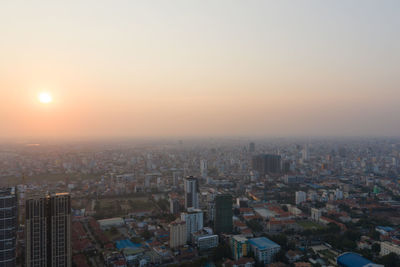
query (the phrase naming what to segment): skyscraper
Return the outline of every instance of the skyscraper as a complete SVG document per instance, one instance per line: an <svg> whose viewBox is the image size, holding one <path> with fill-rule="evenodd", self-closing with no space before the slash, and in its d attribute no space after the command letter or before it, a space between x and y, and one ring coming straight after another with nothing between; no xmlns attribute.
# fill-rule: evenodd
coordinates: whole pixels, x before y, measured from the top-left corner
<svg viewBox="0 0 400 267"><path fill-rule="evenodd" d="M250 142L249 145L249 152L253 153L254 151L255 153L255 143L254 142Z"/></svg>
<svg viewBox="0 0 400 267"><path fill-rule="evenodd" d="M37 266L41 267L48 266L70 267L72 259L71 246L71 210L70 197L68 193L58 193L41 197L31 198L26 201L26 267Z"/></svg>
<svg viewBox="0 0 400 267"><path fill-rule="evenodd" d="M184 191L185 189L185 208L187 209L192 207L193 208L199 208L198 197L199 189L198 184L198 180L192 176L185 178Z"/></svg>
<svg viewBox="0 0 400 267"><path fill-rule="evenodd" d="M16 266L16 242L17 220L18 213L17 210L17 195L15 187L8 188L0 188L0 216L1 220L0 229L0 266L9 267Z"/></svg>
<svg viewBox="0 0 400 267"><path fill-rule="evenodd" d="M187 231L186 222L178 219L176 220L170 224L170 248L174 248L185 245L187 241Z"/></svg>
<svg viewBox="0 0 400 267"><path fill-rule="evenodd" d="M51 266L67 267L71 266L72 255L71 248L71 208L70 195L67 193L58 193L50 195L49 202L49 212L50 220L49 224L50 240L50 258Z"/></svg>
<svg viewBox="0 0 400 267"><path fill-rule="evenodd" d="M270 174L277 174L281 173L281 156L277 155L267 154L259 154L261 155L257 155L252 158L252 166L254 170L258 171L261 175Z"/></svg>
<svg viewBox="0 0 400 267"><path fill-rule="evenodd" d="M205 179L205 177L206 179L208 175L208 171L207 160L203 159L200 162L200 167L201 177Z"/></svg>
<svg viewBox="0 0 400 267"><path fill-rule="evenodd" d="M221 233L231 233L232 231L233 224L232 219L233 215L232 208L232 196L228 194L220 194L222 195L218 195L215 197L214 220L214 232L218 234Z"/></svg>
<svg viewBox="0 0 400 267"><path fill-rule="evenodd" d="M201 211L200 209L189 208L187 212L181 213L181 220L186 222L187 236L187 241L191 241L191 234L203 229L203 219L204 221L202 209Z"/></svg>
<svg viewBox="0 0 400 267"><path fill-rule="evenodd" d="M26 204L25 206L26 210L25 229L26 247L25 251L26 261L26 266L35 266L42 267L47 266L48 246L48 235L47 231L48 225L48 216L47 201L46 197L38 197L26 200Z"/></svg>

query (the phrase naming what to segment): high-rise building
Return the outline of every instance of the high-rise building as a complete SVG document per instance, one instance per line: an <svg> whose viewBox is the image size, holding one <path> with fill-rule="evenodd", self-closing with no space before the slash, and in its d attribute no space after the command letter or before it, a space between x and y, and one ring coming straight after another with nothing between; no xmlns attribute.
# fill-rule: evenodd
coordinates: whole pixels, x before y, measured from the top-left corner
<svg viewBox="0 0 400 267"><path fill-rule="evenodd" d="M306 201L307 195L305 192L301 191L296 191L295 194L295 201L296 205L300 205L299 204Z"/></svg>
<svg viewBox="0 0 400 267"><path fill-rule="evenodd" d="M218 234L221 233L231 233L232 231L233 225L232 216L233 218L232 205L232 196L228 194L220 194L215 197L214 218L214 232Z"/></svg>
<svg viewBox="0 0 400 267"><path fill-rule="evenodd" d="M252 152L250 153L255 152L255 143L254 142L250 142L249 145L249 152Z"/></svg>
<svg viewBox="0 0 400 267"><path fill-rule="evenodd" d="M208 169L207 160L203 159L200 162L200 169L201 177L205 179L207 178L208 174Z"/></svg>
<svg viewBox="0 0 400 267"><path fill-rule="evenodd" d="M187 242L191 241L191 234L192 234L202 229L203 229L203 214L202 210L198 209L190 208L186 211L188 212L181 213L181 220L186 222L187 236Z"/></svg>
<svg viewBox="0 0 400 267"><path fill-rule="evenodd" d="M174 248L185 245L187 241L187 231L186 222L178 219L170 224L170 248Z"/></svg>
<svg viewBox="0 0 400 267"><path fill-rule="evenodd" d="M26 235L25 239L26 247L26 267L40 266L49 266L70 267L72 263L71 238L71 206L69 193L58 193L41 197L31 198L26 200Z"/></svg>
<svg viewBox="0 0 400 267"><path fill-rule="evenodd" d="M59 193L50 195L49 211L50 221L50 248L51 266L67 267L71 266L72 255L71 248L71 206L70 195L67 193Z"/></svg>
<svg viewBox="0 0 400 267"><path fill-rule="evenodd" d="M192 208L198 209L199 207L198 195L199 191L198 180L192 176L185 178L184 188L185 192L185 209Z"/></svg>
<svg viewBox="0 0 400 267"><path fill-rule="evenodd" d="M17 209L18 204L17 199L17 195L15 187L8 188L0 188L0 214L1 218L0 231L0 266L9 267L16 266L16 233L18 224L17 223L17 218L18 214Z"/></svg>
<svg viewBox="0 0 400 267"><path fill-rule="evenodd" d="M170 213L173 214L178 214L180 209L179 202L179 200L175 198L171 198L170 201Z"/></svg>
<svg viewBox="0 0 400 267"><path fill-rule="evenodd" d="M25 210L26 208L25 229L26 247L25 252L26 262L26 266L37 266L42 267L47 266L48 248L48 218L47 197L38 197L26 200Z"/></svg>
<svg viewBox="0 0 400 267"><path fill-rule="evenodd" d="M254 170L258 171L261 175L270 174L277 174L281 173L281 156L279 155L265 154L259 154L261 155L257 155L252 158L252 166Z"/></svg>

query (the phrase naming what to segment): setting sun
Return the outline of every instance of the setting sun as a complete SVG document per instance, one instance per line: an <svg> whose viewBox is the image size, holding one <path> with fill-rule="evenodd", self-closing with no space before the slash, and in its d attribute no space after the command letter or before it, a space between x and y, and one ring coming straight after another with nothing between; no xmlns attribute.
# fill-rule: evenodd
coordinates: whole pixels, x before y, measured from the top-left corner
<svg viewBox="0 0 400 267"><path fill-rule="evenodd" d="M48 103L52 102L52 98L50 94L45 92L41 92L43 93L40 93L38 97L39 101L39 102L47 104Z"/></svg>

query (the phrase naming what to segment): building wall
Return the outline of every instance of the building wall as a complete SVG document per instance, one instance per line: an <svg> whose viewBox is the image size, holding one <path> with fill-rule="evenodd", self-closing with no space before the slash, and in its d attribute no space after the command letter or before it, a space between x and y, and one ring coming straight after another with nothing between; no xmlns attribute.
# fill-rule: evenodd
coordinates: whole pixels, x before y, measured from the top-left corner
<svg viewBox="0 0 400 267"><path fill-rule="evenodd" d="M18 205L16 189L13 187L9 188L4 188L0 189L0 214L2 219L2 223L0 227L0 231L2 235L0 241L0 266L11 267L16 265L16 242L17 220L18 213L17 210Z"/></svg>
<svg viewBox="0 0 400 267"><path fill-rule="evenodd" d="M388 255L386 254L394 253L398 255L400 255L400 246L394 244L389 242L381 242L381 248L380 255L383 256Z"/></svg>
<svg viewBox="0 0 400 267"><path fill-rule="evenodd" d="M172 223L170 226L170 247L173 248L174 248L185 245L187 241L187 234L186 223L184 222L178 222L176 223Z"/></svg>

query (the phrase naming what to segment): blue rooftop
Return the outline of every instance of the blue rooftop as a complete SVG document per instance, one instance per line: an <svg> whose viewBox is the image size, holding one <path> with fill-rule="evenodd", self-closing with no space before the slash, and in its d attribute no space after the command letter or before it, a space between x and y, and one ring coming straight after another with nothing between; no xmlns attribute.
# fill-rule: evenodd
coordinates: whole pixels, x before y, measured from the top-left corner
<svg viewBox="0 0 400 267"><path fill-rule="evenodd" d="M259 237L257 238L253 238L249 240L249 243L254 246L258 248L260 250L268 249L277 247L281 247L279 245L269 239L265 237Z"/></svg>
<svg viewBox="0 0 400 267"><path fill-rule="evenodd" d="M123 240L121 240L116 242L116 245L117 249L121 250L125 248L140 248L141 246L141 244L138 244L134 243L131 241L127 239Z"/></svg>
<svg viewBox="0 0 400 267"><path fill-rule="evenodd" d="M338 257L337 259L337 263L339 266L346 267L362 267L372 263L371 261L363 257L358 254L350 252L346 252Z"/></svg>
<svg viewBox="0 0 400 267"><path fill-rule="evenodd" d="M388 232L394 231L394 228L386 226L378 226L375 228Z"/></svg>

